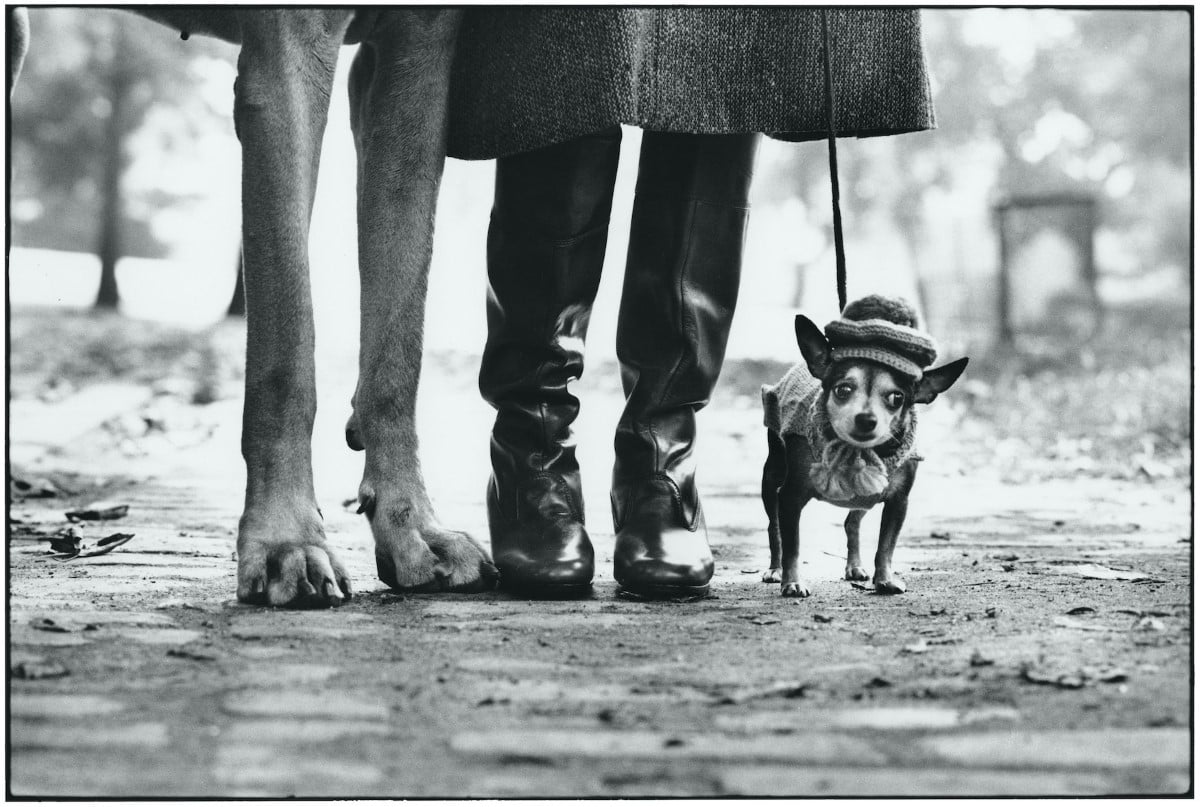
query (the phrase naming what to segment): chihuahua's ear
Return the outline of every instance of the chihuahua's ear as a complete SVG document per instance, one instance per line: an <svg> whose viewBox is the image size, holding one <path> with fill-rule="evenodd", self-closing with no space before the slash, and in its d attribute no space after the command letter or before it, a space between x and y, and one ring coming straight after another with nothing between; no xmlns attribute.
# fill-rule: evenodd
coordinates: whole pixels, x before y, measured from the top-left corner
<svg viewBox="0 0 1200 807"><path fill-rule="evenodd" d="M823 379L830 366L830 349L828 341L821 331L810 319L803 315L797 315L795 319L795 331L798 345L810 372L817 379Z"/></svg>
<svg viewBox="0 0 1200 807"><path fill-rule="evenodd" d="M918 384L914 396L914 402L925 404L931 403L938 395L951 387L957 380L965 369L969 359L965 357L934 369L925 371L923 378Z"/></svg>

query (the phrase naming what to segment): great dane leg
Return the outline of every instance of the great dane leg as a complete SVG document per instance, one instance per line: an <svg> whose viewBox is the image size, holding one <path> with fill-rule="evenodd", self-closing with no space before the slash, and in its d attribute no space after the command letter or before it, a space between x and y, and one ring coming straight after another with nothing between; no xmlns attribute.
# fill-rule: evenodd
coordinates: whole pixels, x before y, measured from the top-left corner
<svg viewBox="0 0 1200 807"><path fill-rule="evenodd" d="M436 520L420 470L415 422L416 399L422 356L426 292L436 203L445 157L446 111L451 63L461 10L429 9L393 9L382 13L364 43L353 70L351 107L359 160L358 180L359 252L361 283L360 373L348 438L366 448L364 475L359 492L360 506L372 525L380 580L397 589L475 591L490 587L498 574L486 551L467 534L443 529Z"/></svg>
<svg viewBox="0 0 1200 807"><path fill-rule="evenodd" d="M247 308L247 354L242 449L247 468L246 500L238 537L238 598L243 601L279 605L334 605L351 595L347 574L327 548L313 486L311 458L311 435L316 406L313 351L314 335L308 264L307 240L319 159L337 53L352 14L347 11L247 10L238 12L242 41L235 92L235 122L243 153L244 264Z"/></svg>

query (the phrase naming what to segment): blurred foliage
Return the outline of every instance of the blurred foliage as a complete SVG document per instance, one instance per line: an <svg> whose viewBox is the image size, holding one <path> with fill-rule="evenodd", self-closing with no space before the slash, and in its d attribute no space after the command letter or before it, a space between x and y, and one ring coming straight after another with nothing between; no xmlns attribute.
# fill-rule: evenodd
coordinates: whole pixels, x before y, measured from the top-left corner
<svg viewBox="0 0 1200 807"><path fill-rule="evenodd" d="M149 226L154 213L164 205L186 198L168 181L133 195L123 178L132 163L134 138L144 138L160 151L186 151L198 137L217 126L228 126L229 108L215 108L196 91L198 65L215 58L229 59L233 51L228 45L197 37L185 43L168 29L127 12L96 8L31 8L31 48L12 98L12 188L13 240L15 245L102 253L106 248L120 256L162 257L166 251ZM103 246L105 221L115 215L118 244Z"/></svg>
<svg viewBox="0 0 1200 807"><path fill-rule="evenodd" d="M974 358L961 386L946 398L960 411L959 438L975 446L975 465L1002 469L1018 481L1064 475L1094 475L1147 481L1191 474L1192 400L1190 313L1185 304L1144 304L1111 310L1106 328L1083 349L1066 345L1049 333L1039 340L1035 334L1023 351L993 354Z"/></svg>
<svg viewBox="0 0 1200 807"><path fill-rule="evenodd" d="M27 310L14 313L9 321L10 341L10 396L17 399L34 398L51 403L92 384L120 381L149 385L159 393L180 394L196 403L207 403L220 398L238 394L244 375L245 327L236 321L223 321L200 333L151 322L129 319L107 312L45 311Z"/></svg>
<svg viewBox="0 0 1200 807"><path fill-rule="evenodd" d="M1091 192L1100 198L1102 223L1135 246L1144 270L1174 265L1186 271L1190 264L1191 22L1186 10L974 9L924 9L922 18L938 123L937 131L849 144L841 150L842 204L850 227L874 211L891 218L915 241L941 223L924 219L924 200L931 192L950 191L968 182L986 182L994 200L1012 193ZM827 165L822 142L795 149L764 182L773 183L767 198L803 197L816 225L827 230L830 222Z"/></svg>

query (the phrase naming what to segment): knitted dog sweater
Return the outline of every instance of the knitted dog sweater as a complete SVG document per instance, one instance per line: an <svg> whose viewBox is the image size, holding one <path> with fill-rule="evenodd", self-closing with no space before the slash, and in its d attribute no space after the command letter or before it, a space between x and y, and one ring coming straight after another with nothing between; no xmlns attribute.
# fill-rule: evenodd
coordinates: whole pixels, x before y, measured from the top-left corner
<svg viewBox="0 0 1200 807"><path fill-rule="evenodd" d="M812 376L804 362L798 362L773 386L764 385L761 389L764 412L764 426L782 438L801 437L808 456L801 458L809 467L811 481L819 499L837 505L853 509L866 509L881 501L893 472L905 461L922 459L913 450L916 420L916 412L909 411L905 430L896 444L889 443L884 457L874 449L862 449L840 440L832 429L823 401L821 382Z"/></svg>

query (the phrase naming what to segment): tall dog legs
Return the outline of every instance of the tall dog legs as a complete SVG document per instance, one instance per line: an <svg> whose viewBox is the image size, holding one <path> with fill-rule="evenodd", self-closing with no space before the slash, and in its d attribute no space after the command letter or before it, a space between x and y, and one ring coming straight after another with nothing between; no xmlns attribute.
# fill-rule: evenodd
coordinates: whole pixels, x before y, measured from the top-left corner
<svg viewBox="0 0 1200 807"><path fill-rule="evenodd" d="M244 256L248 339L242 448L247 468L246 502L238 534L238 599L275 605L336 604L351 595L347 575L327 547L313 486L310 445L315 408L312 302L308 276L307 238L329 96L338 50L351 17L350 11L305 12L249 10L238 12L243 42L235 91L235 124L243 149Z"/></svg>
<svg viewBox="0 0 1200 807"><path fill-rule="evenodd" d="M352 124L358 157L359 253L361 288L360 372L348 440L366 449L364 476L359 491L360 506L372 525L379 578L394 588L470 591L491 587L497 574L485 550L468 535L440 528L429 500L419 466L415 414L423 341L423 323L435 209L445 156L446 108L451 64L461 11L440 9L395 9L382 12L364 42L351 77Z"/></svg>

